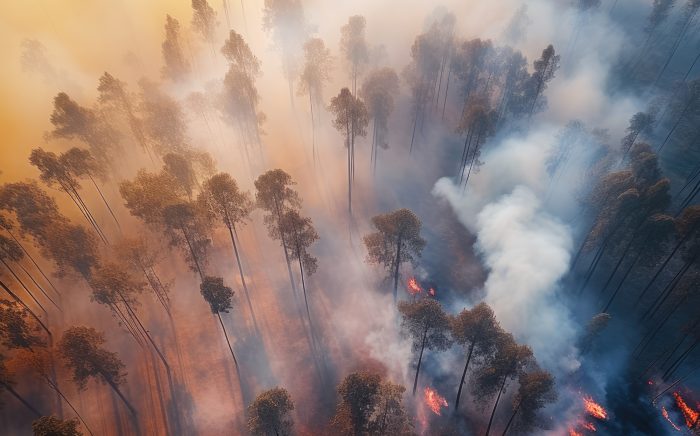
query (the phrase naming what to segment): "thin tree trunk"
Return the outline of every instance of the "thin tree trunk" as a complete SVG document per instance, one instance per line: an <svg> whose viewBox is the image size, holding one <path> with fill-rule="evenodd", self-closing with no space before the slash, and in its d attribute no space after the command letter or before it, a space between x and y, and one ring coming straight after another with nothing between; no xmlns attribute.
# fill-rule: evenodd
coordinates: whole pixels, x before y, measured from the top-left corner
<svg viewBox="0 0 700 436"><path fill-rule="evenodd" d="M428 325L426 325L424 330L419 358L417 366L415 375L413 388L412 393L415 396L420 368L422 363L422 358L424 350L427 337Z"/></svg>
<svg viewBox="0 0 700 436"><path fill-rule="evenodd" d="M7 269L15 279L36 304L40 307L44 314L47 314L47 312L43 305L39 302L33 294L4 259L4 258L0 257L0 261Z"/></svg>
<svg viewBox="0 0 700 436"><path fill-rule="evenodd" d="M690 98L689 100L681 112L676 121L662 143L656 151L658 155L660 153L679 125L685 116L686 112L693 102Z"/></svg>
<svg viewBox="0 0 700 436"><path fill-rule="evenodd" d="M0 285L8 294L14 300L24 307L28 312L43 329L47 334L51 342L52 339L52 334L48 328L41 320L31 308L8 287L6 285L4 282L0 281Z"/></svg>
<svg viewBox="0 0 700 436"><path fill-rule="evenodd" d="M120 232L121 232L121 227L119 222L115 214L106 199L101 190L94 179L91 174L88 173L88 176L96 189L102 200L116 224Z"/></svg>
<svg viewBox="0 0 700 436"><path fill-rule="evenodd" d="M116 383L103 373L101 373L104 379L109 385L112 389L119 397L128 409L134 418L137 416L137 412L123 394Z"/></svg>
<svg viewBox="0 0 700 436"><path fill-rule="evenodd" d="M220 313L217 312L217 316L218 318L223 332L229 349L235 364L235 365L238 370L238 363L228 337L228 335L224 326Z"/></svg>
<svg viewBox="0 0 700 436"><path fill-rule="evenodd" d="M465 379L475 345L475 341L472 341L469 350L466 362L460 382L456 399L455 404L455 411L458 410L462 390L465 383Z"/></svg>
<svg viewBox="0 0 700 436"><path fill-rule="evenodd" d="M511 416L501 436L505 436L514 420L515 417L520 408L522 402L519 402Z"/></svg>
<svg viewBox="0 0 700 436"><path fill-rule="evenodd" d="M94 435L87 423L78 411L73 405L70 401L56 385L49 378L45 376L45 378L50 387L64 400L73 411L83 424L90 435Z"/></svg>
<svg viewBox="0 0 700 436"><path fill-rule="evenodd" d="M189 239L189 237L186 231L182 225L180 228L182 232L188 246L190 253L195 264L196 268L201 280L204 281L204 274L202 269L199 263L199 261L195 253L192 245Z"/></svg>
<svg viewBox="0 0 700 436"><path fill-rule="evenodd" d="M35 260L28 251L19 240L15 237L13 233L8 230L7 231L11 237L20 247L24 253L30 260L34 266L35 266L42 276L56 293L61 298L61 293L57 289L47 275L43 271L43 269L39 266Z"/></svg>
<svg viewBox="0 0 700 436"><path fill-rule="evenodd" d="M507 376L504 376L503 381L502 383L493 408L487 428L485 435L486 436L488 436L492 425L496 410L500 400L500 398L504 389L506 380L507 380Z"/></svg>
<svg viewBox="0 0 700 436"><path fill-rule="evenodd" d="M394 273L394 287L393 291L394 303L397 302L399 270L400 265L401 261L402 235L399 235L397 243L397 249L394 268L395 268Z"/></svg>
<svg viewBox="0 0 700 436"><path fill-rule="evenodd" d="M30 274L18 260L16 263L24 273L31 281L35 286L58 310L62 312L62 308L52 299L40 284L36 281L31 273Z"/></svg>
<svg viewBox="0 0 700 436"><path fill-rule="evenodd" d="M256 329L258 329L257 322L251 301L250 299L248 290L243 271L242 270L242 266L233 231L233 223L228 227L237 264L242 285L246 298L253 322ZM227 220L229 219L227 213Z"/></svg>
<svg viewBox="0 0 700 436"><path fill-rule="evenodd" d="M40 417L43 415L27 401L16 392L9 383L0 383L0 386L2 386L9 392L19 401L33 413L34 413L36 417Z"/></svg>
<svg viewBox="0 0 700 436"><path fill-rule="evenodd" d="M654 301L654 302L644 314L642 319L646 318L650 319L654 317L657 312L663 305L668 298L673 292L674 290L681 281L685 274L690 268L695 258L694 259L686 263L682 268L676 275L672 281L666 286L662 292Z"/></svg>
<svg viewBox="0 0 700 436"><path fill-rule="evenodd" d="M611 306L614 300L622 288L625 281L628 276L640 258L646 247L642 247L638 252L635 258L628 268L615 289L610 298L601 312L606 312Z"/></svg>
<svg viewBox="0 0 700 436"><path fill-rule="evenodd" d="M696 226L693 227L684 237L680 239L671 252L664 261L661 266L650 280L637 298L635 305L636 306L638 305L643 297L646 293L651 287L654 282L664 270L665 268L678 250L693 232Z"/></svg>
<svg viewBox="0 0 700 436"><path fill-rule="evenodd" d="M304 298L309 324L310 329L312 328L312 324L307 296L305 285L304 272L303 268L303 264L301 260L301 255L300 255L298 260L299 266L302 285Z"/></svg>

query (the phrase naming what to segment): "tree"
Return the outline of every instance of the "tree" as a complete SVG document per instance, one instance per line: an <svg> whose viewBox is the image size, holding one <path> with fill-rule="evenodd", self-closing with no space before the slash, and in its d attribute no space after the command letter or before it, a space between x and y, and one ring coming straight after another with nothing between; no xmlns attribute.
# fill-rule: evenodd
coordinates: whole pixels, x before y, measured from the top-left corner
<svg viewBox="0 0 700 436"><path fill-rule="evenodd" d="M465 383L465 378L472 358L484 358L492 354L495 350L499 338L503 332L491 308L483 302L470 309L464 309L455 317L451 321L451 333L456 343L467 349L467 358L458 389L455 405L455 410L458 410L462 389Z"/></svg>
<svg viewBox="0 0 700 436"><path fill-rule="evenodd" d="M334 127L345 136L345 145L348 151L347 157L348 163L348 214L352 215L352 185L354 181L354 171L355 139L358 135L362 137L366 136L366 129L369 122L367 110L363 102L352 94L348 88L343 88L337 96L332 98L330 103L329 110L335 114L335 118L333 122Z"/></svg>
<svg viewBox="0 0 700 436"><path fill-rule="evenodd" d="M154 269L158 260L158 251L143 237L138 238L124 238L120 240L115 244L114 249L119 259L123 259L130 264L135 272L143 275L158 300L170 316L170 303L168 293L168 286L162 282Z"/></svg>
<svg viewBox="0 0 700 436"><path fill-rule="evenodd" d="M557 398L557 393L555 389L555 382L553 377L549 372L538 369L528 372L523 372L519 377L519 389L513 401L513 412L504 430L503 435L507 433L512 424L516 423L515 427L522 432L528 432L538 428L538 423L542 421L538 417L538 412L549 403L553 403ZM514 421L517 414L519 419Z"/></svg>
<svg viewBox="0 0 700 436"><path fill-rule="evenodd" d="M32 428L34 436L80 436L84 434L78 430L80 424L77 419L71 419L63 420L53 415L51 416L43 416L32 422Z"/></svg>
<svg viewBox="0 0 700 436"><path fill-rule="evenodd" d="M221 105L224 116L233 122L237 123L245 144L257 144L260 150L261 143L260 132L260 127L265 119L265 114L258 111L257 107L259 103L260 98L254 81L256 77L242 69L234 63L231 63L223 83L223 92L221 96Z"/></svg>
<svg viewBox="0 0 700 436"><path fill-rule="evenodd" d="M69 196L86 220L93 228L103 241L107 243L107 238L79 193L80 186L75 175L71 170L55 153L46 151L40 148L32 150L30 157L30 163L40 171L40 179L49 186L53 186L57 185L65 194Z"/></svg>
<svg viewBox="0 0 700 436"><path fill-rule="evenodd" d="M247 413L248 417L247 422L248 430L255 436L284 436L292 434L293 426L293 422L289 416L289 413L294 410L294 404L290 395L286 389L277 387L260 393L252 403L248 407Z"/></svg>
<svg viewBox="0 0 700 436"><path fill-rule="evenodd" d="M301 73L297 92L300 95L308 94L309 98L310 110L312 125L312 156L315 162L317 151L316 153L315 132L316 128L315 123L314 106L319 107L323 105L323 89L324 83L330 80L330 72L332 65L332 57L329 50L325 45L322 39L318 38L309 38L304 45L304 65Z"/></svg>
<svg viewBox="0 0 700 436"><path fill-rule="evenodd" d="M144 79L139 82L141 90L141 101L139 109L143 115L143 125L148 138L153 144L154 151L160 156L170 152L183 153L189 150L187 128L184 113L180 104L175 100L160 90L157 85Z"/></svg>
<svg viewBox="0 0 700 436"><path fill-rule="evenodd" d="M414 434L412 420L408 415L402 403L405 387L388 381L383 381L380 385L376 396L374 409L368 424L370 434L375 435L383 435L387 434L405 436Z"/></svg>
<svg viewBox="0 0 700 436"><path fill-rule="evenodd" d="M511 333L502 333L498 341L494 358L488 364L478 370L474 387L475 394L477 398L485 398L497 393L496 400L487 426L486 435L489 434L498 405L502 394L508 381L517 377L521 374L526 365L532 362L533 357L531 349L524 345L517 344Z"/></svg>
<svg viewBox="0 0 700 436"><path fill-rule="evenodd" d="M93 328L78 326L73 326L66 330L58 345L60 353L73 373L73 380L81 390L85 389L88 379L95 378L108 384L119 397L127 407L133 416L137 415L136 411L120 391L119 386L123 383L126 376L124 365L116 353L111 352L101 347L105 342L104 335Z"/></svg>
<svg viewBox="0 0 700 436"><path fill-rule="evenodd" d="M88 281L93 269L99 265L99 259L97 243L94 234L90 232L82 226L59 221L54 226L51 231L47 236L45 245L41 247L42 251L46 257L52 259L56 267L56 272L58 276L64 276L71 270Z"/></svg>
<svg viewBox="0 0 700 436"><path fill-rule="evenodd" d="M132 180L123 181L119 187L120 194L125 201L125 205L132 215L139 218L148 224L157 226L163 224L165 207L185 201L186 193L182 186L172 174L164 171L157 173L149 173L142 169L138 171L136 177Z"/></svg>
<svg viewBox="0 0 700 436"><path fill-rule="evenodd" d="M253 321L256 323L253 309L243 271L240 253L236 241L236 226L246 224L254 207L251 196L248 192L240 190L235 180L227 173L218 173L204 182L203 188L198 197L198 201L207 212L222 221L228 230L237 264L241 282Z"/></svg>
<svg viewBox="0 0 700 436"><path fill-rule="evenodd" d="M420 350L413 386L413 395L415 395L424 349L444 351L451 345L451 338L449 337L450 323L448 316L443 310L439 302L433 299L422 299L412 302L399 302L398 309L402 316L402 326L413 340L413 350L416 351Z"/></svg>
<svg viewBox="0 0 700 436"><path fill-rule="evenodd" d="M459 169L460 179L460 183L464 180L465 188L476 163L477 167L482 163L479 160L482 146L487 139L495 133L495 126L497 118L497 112L490 107L487 99L483 97L474 97L469 102L463 112L457 131L466 134L466 136ZM469 170L465 176L466 165L469 164Z"/></svg>
<svg viewBox="0 0 700 436"><path fill-rule="evenodd" d="M534 70L530 79L530 85L528 88L528 97L530 104L529 116L532 116L538 108L538 104L541 100L541 95L546 88L548 83L555 77L555 74L559 67L560 56L556 54L555 50L550 43L543 51L541 57L533 62L533 66Z"/></svg>
<svg viewBox="0 0 700 436"><path fill-rule="evenodd" d="M65 93L61 91L54 99L54 109L49 119L54 127L50 134L53 138L74 139L79 139L88 145L92 153L101 165L107 167L116 151L117 139L116 134L95 111L80 105Z"/></svg>
<svg viewBox="0 0 700 436"><path fill-rule="evenodd" d="M383 266L393 278L393 289L394 301L398 300L397 295L399 276L399 269L402 263L409 262L416 265L426 241L420 236L421 221L410 209L400 209L393 212L378 215L372 218L373 225L377 231L365 236L363 240L368 251L367 262Z"/></svg>
<svg viewBox="0 0 700 436"><path fill-rule="evenodd" d="M165 32L165 39L162 44L161 48L164 64L162 71L163 76L173 81L181 81L189 72L190 68L180 44L180 25L178 20L173 18L169 15L166 15Z"/></svg>
<svg viewBox="0 0 700 436"><path fill-rule="evenodd" d="M200 33L203 40L212 45L215 35L217 23L216 18L216 12L211 7L206 0L192 0L191 4L193 9L192 24L193 29Z"/></svg>
<svg viewBox="0 0 700 436"><path fill-rule="evenodd" d="M677 129L687 123L697 122L696 116L700 108L700 79L696 79L682 84L682 88L678 94L680 96L677 100L670 102L672 113L675 119L670 130L657 150L659 153L673 136Z"/></svg>
<svg viewBox="0 0 700 436"><path fill-rule="evenodd" d="M195 172L191 161L187 159L183 155L175 153L167 153L162 157L164 164L163 171L173 177L181 187L183 191L187 194L188 199L192 200L192 194L197 183Z"/></svg>
<svg viewBox="0 0 700 436"><path fill-rule="evenodd" d="M19 303L3 299L0 299L0 340L3 346L10 350L14 349L23 348L31 349L45 345L45 341L37 334L40 329L39 325L34 325L26 318L29 314L28 310Z"/></svg>
<svg viewBox="0 0 700 436"><path fill-rule="evenodd" d="M631 117L627 131L627 135L625 135L621 141L621 144L623 153L622 160L624 161L632 147L634 146L639 136L649 133L656 121L656 114L654 110L649 112L639 112Z"/></svg>
<svg viewBox="0 0 700 436"><path fill-rule="evenodd" d="M298 76L299 59L302 53L302 46L308 32L301 0L265 0L263 12L263 28L271 33L272 40L282 56L282 66L283 72L288 82L289 97L293 108L293 81Z"/></svg>
<svg viewBox="0 0 700 436"><path fill-rule="evenodd" d="M204 269L207 258L207 251L211 241L208 237L207 229L204 221L201 212L194 203L188 202L182 202L166 206L163 210L164 226L165 233L168 237L171 246L181 248L185 255L185 259L191 270L197 272L203 281L205 276Z"/></svg>
<svg viewBox="0 0 700 436"><path fill-rule="evenodd" d="M397 95L399 88L399 80L395 71L390 68L383 68L371 71L365 79L360 90L360 95L367 105L368 115L372 119L373 129L371 152L371 162L373 170L376 170L377 154L378 148L388 149L388 121L390 116L394 109L394 96Z"/></svg>
<svg viewBox="0 0 700 436"><path fill-rule="evenodd" d="M229 37L221 48L221 52L231 65L235 66L245 74L251 77L258 77L261 73L260 69L261 65L260 61L253 53L249 46L244 39L242 35L233 30L229 30Z"/></svg>
<svg viewBox="0 0 700 436"><path fill-rule="evenodd" d="M232 306L231 300L234 294L231 288L224 285L223 278L206 276L200 285L201 294L210 306L211 312L217 316L236 367L238 369L238 364L221 317L221 312L228 313Z"/></svg>
<svg viewBox="0 0 700 436"><path fill-rule="evenodd" d="M13 212L20 229L21 233L31 235L39 244L43 246L54 225L60 222L67 222L66 218L61 215L55 200L46 193L35 181L25 182L6 183L0 187L0 208L9 212Z"/></svg>
<svg viewBox="0 0 700 436"><path fill-rule="evenodd" d="M336 413L332 420L332 424L340 434L359 435L367 434L370 419L374 411L375 404L381 383L381 377L377 374L365 371L349 373L337 387L339 398L339 402Z"/></svg>
<svg viewBox="0 0 700 436"><path fill-rule="evenodd" d="M340 49L350 67L349 75L351 80L352 94L356 95L358 74L360 74L369 60L369 56L367 44L365 37L366 19L360 15L350 16L346 25L341 27L341 32Z"/></svg>
<svg viewBox="0 0 700 436"><path fill-rule="evenodd" d="M274 235L283 235L282 226L282 219L287 210L294 209L298 209L301 205L301 200L297 192L292 187L295 183L289 174L280 169L276 169L268 171L257 178L254 183L256 190L256 205L260 208L267 212L263 219L266 226L271 237L276 238ZM290 282L292 286L293 292L296 292L295 284L292 273L289 253L289 245L285 238L280 238L287 266Z"/></svg>
<svg viewBox="0 0 700 436"><path fill-rule="evenodd" d="M310 325L311 323L310 313L305 283L305 277L314 274L317 268L317 259L308 253L308 247L320 238L310 218L301 216L296 210L288 210L282 217L280 228L282 232L279 236L279 240L285 240L288 246L290 259L298 261L299 268L307 314Z"/></svg>

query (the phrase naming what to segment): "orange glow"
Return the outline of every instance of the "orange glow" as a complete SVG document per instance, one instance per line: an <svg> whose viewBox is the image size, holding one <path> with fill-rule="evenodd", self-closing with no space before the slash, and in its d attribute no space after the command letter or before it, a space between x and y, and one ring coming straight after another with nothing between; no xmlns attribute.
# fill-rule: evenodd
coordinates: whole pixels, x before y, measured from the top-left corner
<svg viewBox="0 0 700 436"><path fill-rule="evenodd" d="M583 436L583 435L572 428L569 428L569 436Z"/></svg>
<svg viewBox="0 0 700 436"><path fill-rule="evenodd" d="M414 277L411 277L408 281L407 285L407 289L408 293L414 296L418 294L422 291L422 288Z"/></svg>
<svg viewBox="0 0 700 436"><path fill-rule="evenodd" d="M585 422L581 425L586 429L590 431L595 432L596 432L596 428L594 424L591 422Z"/></svg>
<svg viewBox="0 0 700 436"><path fill-rule="evenodd" d="M681 429L675 424L671 421L667 410L662 405L662 415L672 426L676 431L681 431Z"/></svg>
<svg viewBox="0 0 700 436"><path fill-rule="evenodd" d="M676 404L683 414L687 428L692 428L697 423L700 413L689 406L687 404L678 392L674 392L673 395L675 399Z"/></svg>
<svg viewBox="0 0 700 436"><path fill-rule="evenodd" d="M606 420L608 417L607 412L602 406L597 403L590 397L586 395L583 400L586 412L591 416L597 419L602 420Z"/></svg>
<svg viewBox="0 0 700 436"><path fill-rule="evenodd" d="M439 395L437 391L429 387L425 387L424 394L425 401L428 406L432 411L434 413L439 416L441 415L441 408L449 406L445 398Z"/></svg>

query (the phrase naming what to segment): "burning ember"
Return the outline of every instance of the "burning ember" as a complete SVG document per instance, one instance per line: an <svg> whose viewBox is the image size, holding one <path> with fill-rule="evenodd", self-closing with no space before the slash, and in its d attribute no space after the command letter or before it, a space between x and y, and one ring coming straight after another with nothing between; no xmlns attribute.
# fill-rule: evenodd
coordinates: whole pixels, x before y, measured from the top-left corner
<svg viewBox="0 0 700 436"><path fill-rule="evenodd" d="M584 396L583 400L586 412L591 416L597 419L602 420L606 420L608 417L607 412L602 406L597 403L589 396Z"/></svg>
<svg viewBox="0 0 700 436"><path fill-rule="evenodd" d="M682 413L684 417L685 421L687 427L692 429L697 422L700 417L700 413L688 405L678 392L674 392L673 395L675 399L676 404Z"/></svg>
<svg viewBox="0 0 700 436"><path fill-rule="evenodd" d="M672 422L669 416L668 412L665 407L662 406L662 415L672 426L676 431L681 431L681 430L677 425Z"/></svg>
<svg viewBox="0 0 700 436"><path fill-rule="evenodd" d="M569 431L569 436L583 436L583 435L575 430L570 428Z"/></svg>
<svg viewBox="0 0 700 436"><path fill-rule="evenodd" d="M432 411L434 413L439 416L441 415L441 409L448 406L448 404L444 397L440 396L438 392L430 387L426 387L424 391L424 395L425 401L428 406Z"/></svg>
<svg viewBox="0 0 700 436"><path fill-rule="evenodd" d="M412 277L408 280L407 287L407 292L413 296L415 296L421 292L422 290L421 286L419 284L416 279Z"/></svg>

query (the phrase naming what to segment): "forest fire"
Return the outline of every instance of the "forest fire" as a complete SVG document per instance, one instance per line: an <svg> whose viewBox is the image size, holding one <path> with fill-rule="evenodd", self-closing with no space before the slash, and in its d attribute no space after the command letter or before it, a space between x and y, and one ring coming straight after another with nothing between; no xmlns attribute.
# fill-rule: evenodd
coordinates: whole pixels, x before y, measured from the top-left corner
<svg viewBox="0 0 700 436"><path fill-rule="evenodd" d="M606 420L608 417L607 411L603 407L597 403L589 396L584 396L583 399L585 409L588 414L593 417L600 420Z"/></svg>
<svg viewBox="0 0 700 436"><path fill-rule="evenodd" d="M681 430L676 424L672 422L669 416L668 412L664 406L662 406L661 412L662 410L662 415L665 419L665 420L669 422L673 428L677 431L681 431Z"/></svg>
<svg viewBox="0 0 700 436"><path fill-rule="evenodd" d="M436 390L429 387L426 387L424 391L424 398L426 403L432 412L441 417L441 408L449 406L445 398L439 395L439 394Z"/></svg>
<svg viewBox="0 0 700 436"><path fill-rule="evenodd" d="M687 427L692 429L698 422L698 420L700 417L700 412L696 411L692 407L688 405L679 392L674 392L673 395L677 406L682 413L684 417L685 421Z"/></svg>
<svg viewBox="0 0 700 436"><path fill-rule="evenodd" d="M417 280L413 277L411 277L408 281L407 286L407 290L409 294L415 297L415 296L421 292L422 292L422 289L420 285Z"/></svg>
<svg viewBox="0 0 700 436"><path fill-rule="evenodd" d="M581 433L571 428L569 430L569 436L584 436Z"/></svg>
<svg viewBox="0 0 700 436"><path fill-rule="evenodd" d="M595 425L591 422L585 422L582 424L583 428L584 428L590 431L595 432L597 431Z"/></svg>

